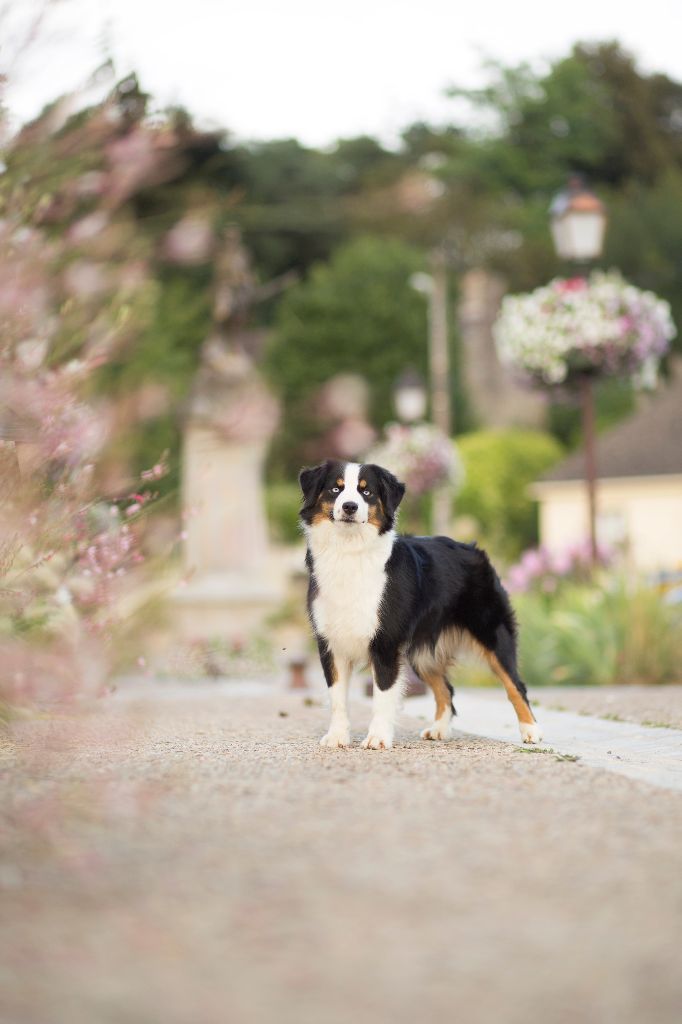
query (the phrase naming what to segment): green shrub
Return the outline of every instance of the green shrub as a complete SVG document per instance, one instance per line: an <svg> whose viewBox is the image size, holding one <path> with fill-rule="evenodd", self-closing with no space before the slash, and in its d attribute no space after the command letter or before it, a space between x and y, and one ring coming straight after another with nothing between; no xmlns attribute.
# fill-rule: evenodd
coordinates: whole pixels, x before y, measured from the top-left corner
<svg viewBox="0 0 682 1024"><path fill-rule="evenodd" d="M298 515L301 504L301 495L298 485L291 483L277 483L268 485L266 492L266 512L271 536L276 542L288 544L295 543L301 539Z"/></svg>
<svg viewBox="0 0 682 1024"><path fill-rule="evenodd" d="M264 357L264 370L283 401L283 423L271 447L270 464L273 473L294 473L304 461L311 444L319 440L325 427L321 425L312 398L319 387L338 373L361 373L369 385L371 396L369 414L375 427L380 428L393 417L393 392L396 379L409 364L425 374L427 355L425 298L408 285L410 276L423 268L422 252L398 240L368 237L354 240L340 247L328 263L316 265L306 280L287 291L279 304L274 331Z"/></svg>
<svg viewBox="0 0 682 1024"><path fill-rule="evenodd" d="M593 586L576 586L563 588L551 596L534 593L519 595L514 600L520 627L520 664L523 678L531 686L550 684L569 684L573 685L631 683L652 684L682 682L682 612L679 607L666 604L661 594L653 588L640 583L634 585L613 577L604 588Z"/></svg>
<svg viewBox="0 0 682 1024"><path fill-rule="evenodd" d="M457 437L457 444L465 469L465 482L456 499L456 514L472 516L481 528L481 541L506 558L514 560L523 549L537 542L537 506L528 493L528 486L561 458L563 451L560 445L551 435L538 431L517 429L505 431L479 431Z"/></svg>

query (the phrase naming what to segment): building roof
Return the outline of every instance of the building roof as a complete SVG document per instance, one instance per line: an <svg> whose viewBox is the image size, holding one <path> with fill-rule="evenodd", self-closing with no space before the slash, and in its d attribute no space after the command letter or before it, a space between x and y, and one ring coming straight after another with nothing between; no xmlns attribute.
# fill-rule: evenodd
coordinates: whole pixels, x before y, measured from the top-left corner
<svg viewBox="0 0 682 1024"><path fill-rule="evenodd" d="M596 444L597 472L601 479L614 478L682 474L682 367L679 361L673 368L674 372L671 380L643 402L641 408L626 420L600 435ZM541 478L541 482L569 481L582 479L584 475L584 456L580 449L562 461Z"/></svg>

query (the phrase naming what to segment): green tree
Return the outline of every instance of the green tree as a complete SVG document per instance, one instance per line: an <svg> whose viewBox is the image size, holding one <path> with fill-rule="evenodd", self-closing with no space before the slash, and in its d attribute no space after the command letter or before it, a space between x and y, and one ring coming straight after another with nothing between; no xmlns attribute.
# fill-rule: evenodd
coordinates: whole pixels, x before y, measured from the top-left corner
<svg viewBox="0 0 682 1024"><path fill-rule="evenodd" d="M377 429L393 417L392 396L395 380L409 364L426 374L427 348L427 324L424 298L409 285L410 276L424 267L421 252L403 242L364 237L339 248L329 263L315 267L308 280L286 294L279 307L274 335L266 357L266 369L285 406L285 427L277 442L273 463L290 473L300 465L303 444L319 431L313 398L319 386L338 373L349 372L365 376L371 388L370 416Z"/></svg>
<svg viewBox="0 0 682 1024"><path fill-rule="evenodd" d="M682 168L682 143L679 126L682 115L682 85L661 74L647 75L639 70L633 57L614 42L594 45L576 44L570 55L553 63L545 74L538 74L527 64L511 67L490 63L490 84L479 90L451 89L452 95L467 99L482 112L490 130L470 148L470 173L483 173L483 183L527 196L559 187L571 171L583 171L594 182L616 186L633 179L651 183L675 167Z"/></svg>

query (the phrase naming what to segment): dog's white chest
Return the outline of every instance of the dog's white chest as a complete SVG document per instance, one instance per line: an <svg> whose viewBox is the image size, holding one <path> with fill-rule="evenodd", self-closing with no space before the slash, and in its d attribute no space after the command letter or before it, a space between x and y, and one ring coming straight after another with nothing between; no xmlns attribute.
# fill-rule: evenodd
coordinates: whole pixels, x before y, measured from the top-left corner
<svg viewBox="0 0 682 1024"><path fill-rule="evenodd" d="M312 530L309 540L314 562L313 569L317 586L317 594L312 604L311 612L317 633L325 637L333 653L354 661L365 659L370 642L378 628L381 603L386 584L386 565L394 540L393 534L378 536L373 527L344 527L322 524Z"/></svg>

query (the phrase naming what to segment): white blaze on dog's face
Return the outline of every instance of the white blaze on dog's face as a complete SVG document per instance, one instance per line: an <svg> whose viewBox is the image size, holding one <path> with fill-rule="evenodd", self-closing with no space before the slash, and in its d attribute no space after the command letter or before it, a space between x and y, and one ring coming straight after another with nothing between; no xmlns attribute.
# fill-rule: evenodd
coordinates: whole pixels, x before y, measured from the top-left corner
<svg viewBox="0 0 682 1024"><path fill-rule="evenodd" d="M356 463L348 463L345 467L343 478L343 485L339 488L339 492L334 503L333 512L333 518L338 522L350 522L362 524L367 523L369 510L365 495L360 490L360 477L361 465Z"/></svg>

